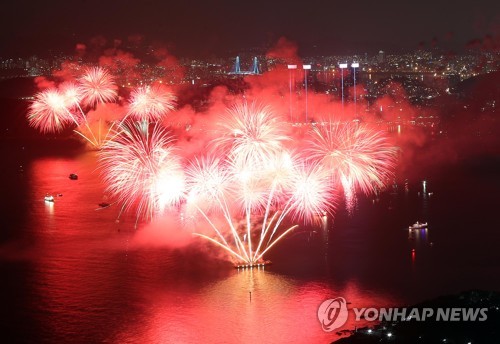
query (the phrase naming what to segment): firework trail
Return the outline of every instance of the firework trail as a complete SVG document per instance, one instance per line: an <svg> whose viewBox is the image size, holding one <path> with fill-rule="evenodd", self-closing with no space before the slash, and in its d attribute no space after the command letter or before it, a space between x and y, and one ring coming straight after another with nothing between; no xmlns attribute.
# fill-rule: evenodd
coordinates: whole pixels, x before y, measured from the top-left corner
<svg viewBox="0 0 500 344"><path fill-rule="evenodd" d="M184 189L184 174L180 160L175 153L175 149L172 144L172 137L162 128L156 124L151 126L147 121L131 123L127 122L122 123L114 135L113 139L106 142L100 152L99 161L103 178L107 186L107 191L122 204L122 210L136 209L138 221L140 216L149 219L156 215L160 214L169 207L179 204L183 197Z"/></svg>
<svg viewBox="0 0 500 344"><path fill-rule="evenodd" d="M101 67L89 67L79 79L78 92L79 90L79 101L76 105L84 119L85 128L74 131L88 141L93 147L100 149L109 137L111 131L114 127L116 123L111 123L103 122L101 118L96 124L91 127L88 122L85 114L80 104L88 107L95 108L97 104L112 102L116 100L117 96L117 86L114 77L105 69Z"/></svg>
<svg viewBox="0 0 500 344"><path fill-rule="evenodd" d="M182 206L181 218L200 218L206 229L193 233L225 250L236 265L253 266L264 262L264 255L281 240L298 226L289 222L319 220L321 216L332 212L335 207L335 188L341 184L347 197L357 187L367 194L384 185L392 175L397 153L383 133L359 125L338 123L332 123L314 128L311 133L309 147L298 154L290 150L286 124L269 107L244 103L231 107L220 125L219 138L214 141L211 153L195 159L184 167L174 150L171 136L157 123L123 121L114 138L106 143L100 154L100 167L109 192L122 204L122 211L134 209L139 217L151 218L162 213L168 208Z"/></svg>
<svg viewBox="0 0 500 344"><path fill-rule="evenodd" d="M176 98L174 95L163 86L159 85L154 85L152 86L145 86L137 88L131 93L129 103L129 111L128 116L133 119L138 120L146 120L150 122L156 122L161 120L163 116L174 109Z"/></svg>
<svg viewBox="0 0 500 344"><path fill-rule="evenodd" d="M397 153L384 134L364 126L350 123L330 123L314 126L307 144L308 148L297 153L289 149L292 144L289 125L270 108L256 103L241 103L231 107L219 125L218 138L214 140L208 155L194 160L185 167L176 153L171 135L160 126L160 120L174 107L175 97L161 86L139 87L131 93L128 114L117 125L99 122L98 135L90 128L85 111L103 102L112 101L116 98L116 87L110 74L99 67L90 68L74 83L62 83L58 89L50 89L37 94L28 114L30 125L43 132L60 131L66 126L75 125L77 133L95 146L104 145L99 157L99 164L107 190L122 206L120 213L131 210L136 212L136 222L141 218L150 219L182 204L187 214L199 216L210 230L193 233L228 251L234 263L252 266L263 262L264 255L281 240L298 226L289 222L319 220L319 216L332 212L335 207L335 190L341 185L348 200L354 197L355 190L359 189L367 194L385 186L393 176ZM107 142L100 141L101 131L106 132Z"/></svg>
<svg viewBox="0 0 500 344"><path fill-rule="evenodd" d="M391 145L387 137L383 132L371 129L366 126L352 123L329 122L325 124L314 127L311 133L310 146L307 150L309 159L322 164L330 173L334 184L341 184L347 199L352 198L355 189L359 188L366 195L384 187L393 176L397 155L397 148Z"/></svg>
<svg viewBox="0 0 500 344"><path fill-rule="evenodd" d="M182 204L187 218L201 215L202 223L208 224L208 230L194 233L227 251L235 264L255 265L263 262L263 256L278 242L298 226L289 224L287 219L308 221L333 210L332 191L328 172L320 164L308 162L300 156L289 152L282 143L289 141L283 130L283 122L268 108L255 105L240 104L230 109L229 116L221 126L224 134L216 143L212 154L195 159L184 169L182 163L175 153L171 136L157 124L150 125L145 121L134 123L124 121L113 139L107 142L100 153L100 167L108 192L122 204L122 211L135 210L138 217L150 219L162 213L165 209Z"/></svg>
<svg viewBox="0 0 500 344"><path fill-rule="evenodd" d="M114 124L105 123L100 120L96 125L97 131L90 126L87 120L86 114L81 104L85 106L94 106L101 102L114 100L116 96L116 86L110 74L106 71L98 67L87 69L85 74L79 79L80 83L66 82L60 85L58 89L49 89L37 94L34 101L30 106L27 117L30 125L43 133L53 132L57 132L72 124L76 126L74 132L96 148L100 148L107 138Z"/></svg>
<svg viewBox="0 0 500 344"><path fill-rule="evenodd" d="M282 129L284 123L266 107L254 105L240 104L229 111L232 116L224 121L223 129L227 134L217 141L219 155L197 159L187 168L187 206L195 209L207 222L214 232L214 236L199 233L195 234L206 239L229 252L236 264L254 265L262 262L264 254L298 225L293 225L283 229L282 225L287 217L294 219L310 219L333 208L331 196L332 191L328 175L320 164L306 163L303 159L288 152L282 144L288 140ZM215 214L222 214L229 230L224 230L217 227L210 218Z"/></svg>
<svg viewBox="0 0 500 344"><path fill-rule="evenodd" d="M294 219L310 219L332 209L331 196L332 192L328 175L320 165L307 165L299 162L284 169L267 169L242 181L240 174L231 161L210 157L195 160L187 170L187 206L195 209L207 222L215 235L196 234L225 249L234 259L234 263L253 265L261 262L265 253L298 225L282 228L283 223L287 217ZM222 214L229 230L218 228L211 219L214 215L218 216Z"/></svg>

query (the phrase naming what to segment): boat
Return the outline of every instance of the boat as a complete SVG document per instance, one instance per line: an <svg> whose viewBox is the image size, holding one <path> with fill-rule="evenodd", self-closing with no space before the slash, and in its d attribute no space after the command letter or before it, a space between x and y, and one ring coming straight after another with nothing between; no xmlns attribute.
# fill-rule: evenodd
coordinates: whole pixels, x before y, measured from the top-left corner
<svg viewBox="0 0 500 344"><path fill-rule="evenodd" d="M111 204L106 202L102 202L98 204L100 207L105 208L110 206Z"/></svg>
<svg viewBox="0 0 500 344"><path fill-rule="evenodd" d="M234 264L234 267L238 269L243 269L260 268L260 267L264 268L264 267L272 264L273 263L269 260L264 260L266 261L261 261L250 264L245 262L241 262Z"/></svg>
<svg viewBox="0 0 500 344"><path fill-rule="evenodd" d="M417 221L417 222L412 225L409 226L409 230L412 230L425 228L429 225L428 224L427 222L423 223L421 223Z"/></svg>
<svg viewBox="0 0 500 344"><path fill-rule="evenodd" d="M73 180L77 180L78 179L78 175L74 173L72 173L69 175L69 179Z"/></svg>
<svg viewBox="0 0 500 344"><path fill-rule="evenodd" d="M54 202L54 197L52 195L48 195L48 194L44 197L44 201L47 202Z"/></svg>

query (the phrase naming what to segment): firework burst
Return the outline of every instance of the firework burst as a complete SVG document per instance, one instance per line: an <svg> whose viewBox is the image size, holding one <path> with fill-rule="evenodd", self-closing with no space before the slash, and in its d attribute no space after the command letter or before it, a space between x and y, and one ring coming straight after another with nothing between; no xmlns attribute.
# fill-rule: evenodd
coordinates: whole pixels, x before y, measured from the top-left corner
<svg viewBox="0 0 500 344"><path fill-rule="evenodd" d="M124 211L136 207L137 218L142 217L150 219L157 214L162 213L166 208L178 204L183 197L184 189L184 174L180 160L175 153L175 149L172 145L172 137L158 125L151 126L146 122L129 123L125 122L116 133L114 139L105 143L100 153L100 162L103 178L107 185L107 189L111 195L116 196Z"/></svg>
<svg viewBox="0 0 500 344"><path fill-rule="evenodd" d="M332 211L333 204L331 198L332 192L328 176L319 165L308 165L298 159L287 157L285 163L277 168L269 168L255 175L251 175L244 179L241 178L241 173L230 160L223 160L216 158L197 159L187 170L187 187L188 191L187 206L196 209L208 223L215 235L196 234L225 249L238 264L255 265L262 261L264 254L279 241L298 226L297 225L281 228L287 217L304 220L317 218L317 215ZM214 214L222 214L228 230L219 229L211 219ZM278 156L275 160L283 159Z"/></svg>
<svg viewBox="0 0 500 344"><path fill-rule="evenodd" d="M356 186L367 193L380 186L392 175L397 153L382 133L360 126L334 123L313 129L309 149L298 154L290 150L284 124L269 108L256 105L239 104L229 110L228 115L220 126L220 138L215 141L211 154L197 158L184 166L176 154L169 134L157 124L151 125L146 121L139 122L123 121L114 138L106 143L100 154L100 167L109 192L123 205L122 210L134 209L139 217L151 218L162 213L165 209L182 205L181 219L193 219L205 229L198 229L193 233L225 250L236 265L254 266L263 263L265 254L299 225L289 222L318 220L335 209L335 188L342 183L346 194Z"/></svg>
<svg viewBox="0 0 500 344"><path fill-rule="evenodd" d="M161 120L163 116L174 109L176 97L164 87L160 85L154 85L152 86L146 86L135 89L130 95L129 112L130 117L137 120L145 120L153 122Z"/></svg>
<svg viewBox="0 0 500 344"><path fill-rule="evenodd" d="M269 161L269 159L282 151L284 143L289 140L284 129L284 122L267 106L263 106L256 103L239 103L230 108L227 115L220 124L221 129L220 134L220 138L215 141L217 150L223 149L228 152L228 157L233 160L237 167L258 169L262 163Z"/></svg>
<svg viewBox="0 0 500 344"><path fill-rule="evenodd" d="M311 160L321 163L330 173L333 178L334 183L342 185L346 194L350 194L356 187L366 194L373 192L378 188L383 188L393 175L398 150L390 144L388 138L383 132L371 129L365 126L351 123L335 123L331 122L324 125L318 125L312 130L308 155Z"/></svg>
<svg viewBox="0 0 500 344"><path fill-rule="evenodd" d="M65 82L59 86L59 89L65 98L65 101L67 105L70 109L72 108L76 108L80 108L79 102L80 103L82 99L82 94L81 89L78 84L77 84L73 82Z"/></svg>
<svg viewBox="0 0 500 344"><path fill-rule="evenodd" d="M43 133L60 131L67 126L73 125L77 127L73 131L94 148L100 148L104 142L108 139L114 124L100 119L91 126L87 119L87 115L84 110L85 106L95 106L100 103L114 100L116 95L116 87L110 74L102 68L96 67L87 69L85 74L76 82L66 82L59 85L57 89L49 89L37 94L29 109L27 116L30 125Z"/></svg>
<svg viewBox="0 0 500 344"><path fill-rule="evenodd" d="M306 220L313 219L315 215L319 214L324 215L331 210L334 206L332 198L332 187L329 181L329 175L322 165L313 163L309 165L305 164L296 167L292 177L292 183L290 189L290 198L292 215Z"/></svg>
<svg viewBox="0 0 500 344"><path fill-rule="evenodd" d="M230 118L222 124L222 131L226 133L217 142L219 157L198 159L188 168L187 177L188 195L187 206L195 208L207 222L214 232L213 236L200 233L195 234L225 249L237 264L254 265L262 262L264 254L285 236L297 227L297 225L283 226L287 217L304 220L310 219L333 209L331 186L327 174L319 164L308 163L301 158L287 151L283 143L287 141L283 128L283 123L266 107L242 104L232 108L229 112ZM222 214L228 229L224 230L217 227L210 217L215 213Z"/></svg>
<svg viewBox="0 0 500 344"><path fill-rule="evenodd" d="M83 104L88 106L93 107L99 103L111 102L115 100L117 95L117 87L113 77L107 70L100 67L91 67L86 69L85 73L79 78L82 101Z"/></svg>
<svg viewBox="0 0 500 344"><path fill-rule="evenodd" d="M60 131L67 125L72 123L79 124L69 110L70 104L64 94L55 89L50 89L36 94L34 102L30 106L27 117L30 125L43 133L56 132Z"/></svg>

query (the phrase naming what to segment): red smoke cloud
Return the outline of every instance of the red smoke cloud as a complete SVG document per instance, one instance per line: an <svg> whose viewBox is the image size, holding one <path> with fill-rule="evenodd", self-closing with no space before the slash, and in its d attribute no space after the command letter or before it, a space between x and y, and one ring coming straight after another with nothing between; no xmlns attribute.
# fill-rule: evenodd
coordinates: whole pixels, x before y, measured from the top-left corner
<svg viewBox="0 0 500 344"><path fill-rule="evenodd" d="M104 55L99 58L99 65L104 67L108 69L112 74L118 77L123 81L127 83L135 80L139 78L140 74L137 67L140 62L140 60L131 53L120 50L118 49L113 48L107 49L104 53Z"/></svg>
<svg viewBox="0 0 500 344"><path fill-rule="evenodd" d="M57 79L61 82L68 81L74 81L77 77L81 75L82 71L82 67L79 63L71 61L66 61L61 64L61 68L52 72L52 76Z"/></svg>
<svg viewBox="0 0 500 344"><path fill-rule="evenodd" d="M189 245L193 239L192 233L184 229L181 223L177 220L178 216L171 216L166 215L156 219L144 226L140 230L136 232L132 240L131 245L133 248L146 247L159 247L180 248Z"/></svg>
<svg viewBox="0 0 500 344"><path fill-rule="evenodd" d="M168 114L163 123L171 129L176 138L180 154L187 159L207 150L215 135L214 126L227 111L227 107L239 101L256 102L272 106L273 110L288 119L292 107L292 120L305 121L306 101L304 71L301 67L303 61L298 55L298 48L296 44L284 38L280 38L274 47L269 50L266 55L269 60L268 71L258 76L247 75L230 81L239 84L237 91L229 86L217 86L200 99L198 92L189 85L177 86L177 94L186 99L178 109ZM386 86L385 95L376 100L367 113L363 85L358 84L356 88L357 106L353 102L353 88L346 86L345 93L346 101L343 107L339 94L328 95L323 92L315 93L311 86L307 95L308 120L325 121L332 120L349 121L355 119L379 125L381 131L386 129L385 122L409 121L422 114L427 115L430 110L414 106L410 102L402 85L393 81ZM411 173L415 161L422 165L439 161L448 161L452 160L469 149L459 151L457 147L465 147L466 139L453 138L439 147L427 148L430 144L427 129L423 130L415 127L409 127L397 138L397 143L402 149L400 166L404 173ZM99 64L111 70L113 74L129 80L137 79L139 75L138 66L141 60L129 52L119 49L122 45L121 40L115 40L98 60ZM164 68L167 75L162 81L166 83L175 82L183 78L185 72L178 60L166 47L156 44L152 51L156 66ZM123 118L126 112L126 103L122 100L117 103L99 106L88 114L89 122L94 124L100 119L104 121L111 121ZM81 65L71 62L65 62L58 71L53 72L57 81L74 80L81 72ZM496 51L499 45L498 35L489 35L470 44L477 48ZM90 50L103 50L108 41L102 37L95 37L87 46L83 44L77 45L77 52L88 55ZM55 83L45 78L37 78L35 81L39 89L54 87ZM127 39L130 44L140 45L144 43L144 37L135 35ZM305 129L297 129L289 134L299 142L304 135ZM468 132L459 128L469 126L464 120L453 129L459 132ZM288 70L287 64L298 64L298 70ZM480 129L489 121L480 121L474 124ZM477 92L481 98L485 93L484 88ZM486 91L491 90L495 86L488 85ZM452 33L443 39L448 40L452 38ZM437 44L438 40L434 37L433 41ZM335 78L341 78L336 73Z"/></svg>
<svg viewBox="0 0 500 344"><path fill-rule="evenodd" d="M284 37L280 37L276 45L269 50L266 55L268 58L277 59L283 60L289 63L300 64L302 60L298 56L298 48L297 44L289 40Z"/></svg>
<svg viewBox="0 0 500 344"><path fill-rule="evenodd" d="M154 57L158 60L157 66L162 67L165 71L166 77L162 78L164 83L169 83L176 84L180 82L184 76L185 71L184 67L180 65L178 59L173 55L164 47L156 47L153 53Z"/></svg>
<svg viewBox="0 0 500 344"><path fill-rule="evenodd" d="M49 88L54 88L55 86L55 82L50 80L43 76L37 76L39 77L35 77L34 81L38 90L43 90Z"/></svg>
<svg viewBox="0 0 500 344"><path fill-rule="evenodd" d="M76 46L75 51L77 55L77 56L82 57L85 55L86 51L86 45L81 43L78 43Z"/></svg>
<svg viewBox="0 0 500 344"><path fill-rule="evenodd" d="M127 111L126 107L116 103L99 103L94 110L89 111L87 114L87 119L91 124L100 120L110 122L116 121L120 120L125 117Z"/></svg>

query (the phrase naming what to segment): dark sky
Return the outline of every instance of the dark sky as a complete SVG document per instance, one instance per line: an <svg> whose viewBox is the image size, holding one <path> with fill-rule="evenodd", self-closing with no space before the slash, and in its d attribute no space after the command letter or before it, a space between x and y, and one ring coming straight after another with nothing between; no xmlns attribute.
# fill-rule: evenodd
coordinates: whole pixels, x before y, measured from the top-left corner
<svg viewBox="0 0 500 344"><path fill-rule="evenodd" d="M443 48L460 50L472 39L482 39L488 34L498 38L500 31L500 1L495 0L455 1L424 0L411 2L402 0L321 1L233 0L176 1L162 0L129 1L103 0L57 0L39 1L7 0L1 4L0 39L0 56L39 53L52 49L71 51L77 43L87 43L91 37L102 35L109 39L124 39L131 34L141 34L152 40L157 40L168 44L176 55L223 55L230 50L240 50L253 47L264 48L271 46L282 36L297 43L302 54L329 53L373 52L378 50L395 51L399 49L414 49L423 43L425 47L430 47L433 41Z"/></svg>

